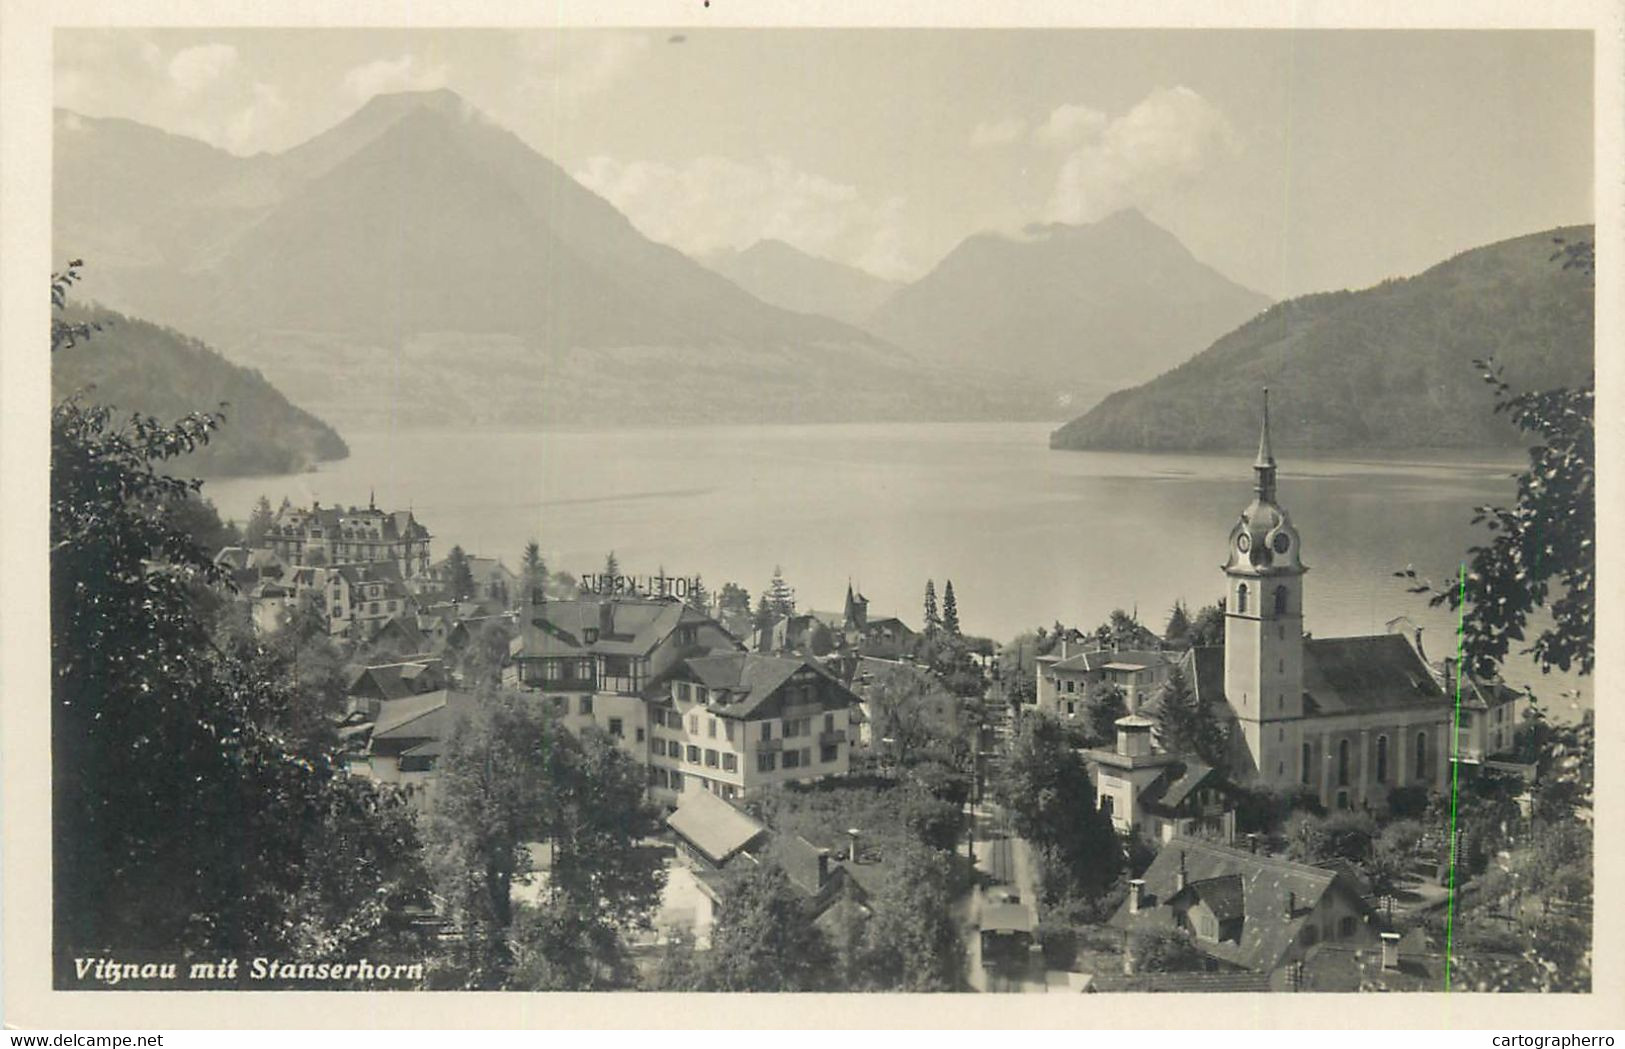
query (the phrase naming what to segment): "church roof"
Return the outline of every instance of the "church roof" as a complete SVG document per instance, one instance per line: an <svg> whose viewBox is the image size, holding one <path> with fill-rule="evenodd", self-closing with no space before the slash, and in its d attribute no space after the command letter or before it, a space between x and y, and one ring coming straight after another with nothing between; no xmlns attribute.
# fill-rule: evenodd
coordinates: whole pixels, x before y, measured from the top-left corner
<svg viewBox="0 0 1625 1049"><path fill-rule="evenodd" d="M1404 636L1390 634L1337 638L1305 639L1303 683L1306 715L1326 716L1373 711L1444 701L1445 697L1425 663Z"/></svg>

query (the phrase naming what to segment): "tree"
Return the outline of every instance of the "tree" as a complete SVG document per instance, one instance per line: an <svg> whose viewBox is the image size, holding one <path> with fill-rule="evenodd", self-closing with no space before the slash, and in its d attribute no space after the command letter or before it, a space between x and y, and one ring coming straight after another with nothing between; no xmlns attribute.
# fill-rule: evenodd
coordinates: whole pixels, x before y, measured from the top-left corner
<svg viewBox="0 0 1625 1049"><path fill-rule="evenodd" d="M730 613L748 615L751 611L751 604L749 594L744 588L733 582L728 582L719 590L718 601L720 610L725 614Z"/></svg>
<svg viewBox="0 0 1625 1049"><path fill-rule="evenodd" d="M1595 517L1594 385L1515 395L1492 360L1477 362L1495 393L1495 413L1505 413L1520 428L1540 441L1529 450L1529 467L1517 476L1518 500L1511 508L1483 504L1474 509L1473 524L1483 524L1493 535L1487 543L1471 547L1460 581L1438 587L1419 578L1412 567L1395 574L1413 581L1410 592L1430 594L1430 605L1461 609L1464 661L1476 675L1493 676L1509 654L1512 642L1524 640L1532 616L1544 608L1552 624L1535 634L1533 643L1519 651L1532 654L1543 670L1575 668L1588 675L1594 665Z"/></svg>
<svg viewBox="0 0 1625 1049"><path fill-rule="evenodd" d="M700 612L709 614L710 596L703 584L701 577L697 574L694 578L693 583L689 590L686 601L689 606Z"/></svg>
<svg viewBox="0 0 1625 1049"><path fill-rule="evenodd" d="M910 765L916 754L931 744L938 736L934 707L938 697L938 690L930 674L911 667L901 666L886 669L871 686L869 701L874 722L873 727L875 739L891 741L885 744L901 766Z"/></svg>
<svg viewBox="0 0 1625 1049"><path fill-rule="evenodd" d="M532 539L526 544L521 561L521 584L524 597L523 603L530 604L539 603L545 599L548 580L548 571L537 540Z"/></svg>
<svg viewBox="0 0 1625 1049"><path fill-rule="evenodd" d="M1045 714L1024 717L996 788L1001 802L1011 814L1016 832L1050 854L1053 877L1047 878L1043 893L1050 899L1072 896L1084 898L1098 897L1109 888L1122 866L1122 848L1108 816L1098 808L1095 791L1083 760L1068 746L1061 722Z"/></svg>
<svg viewBox="0 0 1625 1049"><path fill-rule="evenodd" d="M781 866L772 861L739 877L723 894L711 935L711 948L701 965L699 989L710 991L798 992L830 990L835 958L829 943L812 921L802 898Z"/></svg>
<svg viewBox="0 0 1625 1049"><path fill-rule="evenodd" d="M598 729L572 735L550 714L531 708L522 698L486 692L475 711L458 723L440 763L441 771L429 833L436 882L463 934L450 978L470 988L583 989L627 985L630 969L621 936L629 928L647 925L664 880L657 858L639 844L660 826L644 797L644 771ZM512 900L513 886L532 875L531 844L549 847L552 859L541 904L521 917Z"/></svg>
<svg viewBox="0 0 1625 1049"><path fill-rule="evenodd" d="M952 854L916 845L904 849L896 870L873 900L874 913L869 930L868 969L885 989L913 992L951 991L960 988L965 961L964 948L953 912L959 882Z"/></svg>
<svg viewBox="0 0 1625 1049"><path fill-rule="evenodd" d="M1159 738L1163 748L1170 753L1194 754L1213 767L1223 768L1226 763L1224 735L1206 699L1199 699L1192 690L1181 666L1176 663L1157 693L1158 710L1157 717Z"/></svg>
<svg viewBox="0 0 1625 1049"><path fill-rule="evenodd" d="M925 590L924 607L924 619L923 632L928 638L933 636L943 627L939 612L937 598L933 580L928 579Z"/></svg>
<svg viewBox="0 0 1625 1049"><path fill-rule="evenodd" d="M459 544L450 549L446 562L446 584L450 600L457 602L468 600L475 596L476 585L467 555Z"/></svg>
<svg viewBox="0 0 1625 1049"><path fill-rule="evenodd" d="M1225 601L1221 598L1216 604L1205 606L1199 610L1193 619L1186 636L1192 647L1221 646L1224 642L1225 618Z"/></svg>
<svg viewBox="0 0 1625 1049"><path fill-rule="evenodd" d="M531 874L532 862L526 843L543 840L554 822L556 799L552 789L569 734L548 716L533 711L511 696L488 696L479 710L460 717L438 762L439 776L428 831L431 871L460 934L454 957L452 977L470 989L499 989L507 984L515 960L510 937L513 918L513 885Z"/></svg>
<svg viewBox="0 0 1625 1049"><path fill-rule="evenodd" d="M262 493L251 512L245 527L243 537L244 545L250 548L259 548L263 546L270 528L275 521L268 498Z"/></svg>
<svg viewBox="0 0 1625 1049"><path fill-rule="evenodd" d="M621 568L615 553L612 549L608 552L602 574L603 576L607 577L608 585L613 586L613 581L621 575Z"/></svg>
<svg viewBox="0 0 1625 1049"><path fill-rule="evenodd" d="M943 599L942 620L942 627L945 633L952 637L960 636L961 631L957 607L957 603L952 582L948 580L945 584Z"/></svg>
<svg viewBox="0 0 1625 1049"><path fill-rule="evenodd" d="M343 776L320 734L303 730L296 713L305 705L293 667L277 651L228 639L219 645L201 608L222 606L224 579L192 534L163 508L195 497L202 483L164 474L163 464L206 443L223 419L196 413L169 425L139 413L117 421L111 409L70 397L52 408L50 513L53 943L60 958L86 951L159 951L173 956L231 951L342 959L400 944L400 907L415 894L418 851L410 819L387 790ZM52 323L52 350L91 336L97 326ZM51 301L60 309L72 279L54 275Z"/></svg>
<svg viewBox="0 0 1625 1049"><path fill-rule="evenodd" d="M1166 641L1175 644L1182 644L1188 641L1188 636L1191 630L1192 624L1184 604L1177 599L1170 612L1163 636Z"/></svg>
<svg viewBox="0 0 1625 1049"><path fill-rule="evenodd" d="M1136 970L1146 972L1179 972L1200 970L1204 963L1203 955L1195 948L1188 933L1175 929L1161 929L1132 934L1129 950L1134 957Z"/></svg>
<svg viewBox="0 0 1625 1049"><path fill-rule="evenodd" d="M767 591L763 596L769 609L776 618L795 615L796 610L796 601L795 592L784 580L781 567L776 565Z"/></svg>
<svg viewBox="0 0 1625 1049"><path fill-rule="evenodd" d="M1116 721L1128 714L1124 689L1112 681L1101 680L1091 686L1084 700L1083 721L1086 739L1090 746L1108 746L1116 741Z"/></svg>

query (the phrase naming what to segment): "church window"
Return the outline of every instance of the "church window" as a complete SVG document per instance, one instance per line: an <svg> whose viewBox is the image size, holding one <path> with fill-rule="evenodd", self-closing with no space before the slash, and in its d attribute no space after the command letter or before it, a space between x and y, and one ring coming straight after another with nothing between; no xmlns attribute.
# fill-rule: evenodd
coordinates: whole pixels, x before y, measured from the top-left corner
<svg viewBox="0 0 1625 1049"><path fill-rule="evenodd" d="M1248 589L1247 585L1243 583L1238 586L1237 596L1238 612L1243 613L1247 612Z"/></svg>
<svg viewBox="0 0 1625 1049"><path fill-rule="evenodd" d="M1284 614L1287 612L1288 592L1286 586L1277 586L1274 592L1274 612L1277 614Z"/></svg>
<svg viewBox="0 0 1625 1049"><path fill-rule="evenodd" d="M1302 766L1301 771L1301 782L1307 784L1311 782L1312 752L1312 748L1310 743L1304 742L1301 747Z"/></svg>
<svg viewBox="0 0 1625 1049"><path fill-rule="evenodd" d="M1376 742L1376 773L1375 778L1378 783L1387 783L1388 744L1388 738L1384 735L1379 735Z"/></svg>
<svg viewBox="0 0 1625 1049"><path fill-rule="evenodd" d="M1425 733L1420 732L1416 735L1415 760L1416 775L1418 779L1426 779L1427 738Z"/></svg>
<svg viewBox="0 0 1625 1049"><path fill-rule="evenodd" d="M1338 786L1345 786L1349 784L1350 744L1347 739L1339 740L1338 749Z"/></svg>

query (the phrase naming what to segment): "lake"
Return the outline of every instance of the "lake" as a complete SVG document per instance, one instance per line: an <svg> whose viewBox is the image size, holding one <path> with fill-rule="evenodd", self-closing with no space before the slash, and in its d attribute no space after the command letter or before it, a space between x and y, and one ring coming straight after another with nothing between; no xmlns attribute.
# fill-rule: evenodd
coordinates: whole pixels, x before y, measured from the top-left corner
<svg viewBox="0 0 1625 1049"><path fill-rule="evenodd" d="M1230 527L1251 498L1251 456L1051 451L1046 423L973 423L707 427L569 432L346 432L351 458L303 475L210 481L204 490L225 516L244 520L257 497L365 505L371 490L382 508L411 508L433 534L436 558L456 544L516 567L527 539L537 538L551 567L580 574L598 571L612 548L626 573L701 575L710 589L735 580L756 596L779 564L804 608L840 610L849 578L870 597L871 614L895 614L918 628L926 579L953 581L964 630L1006 641L1019 631L1058 620L1089 629L1122 607L1160 631L1176 598L1194 609L1223 593L1220 568ZM1306 564L1306 628L1319 637L1383 632L1387 620L1406 614L1423 627L1427 654L1436 660L1454 645L1454 617L1409 594L1392 573L1410 564L1435 579L1452 580L1468 545L1485 537L1469 524L1474 504L1512 499L1520 453L1485 456L1434 452L1366 458L1305 457L1279 447L1279 497L1301 532ZM1543 678L1531 667L1508 678L1531 681L1544 697L1575 684L1568 678Z"/></svg>

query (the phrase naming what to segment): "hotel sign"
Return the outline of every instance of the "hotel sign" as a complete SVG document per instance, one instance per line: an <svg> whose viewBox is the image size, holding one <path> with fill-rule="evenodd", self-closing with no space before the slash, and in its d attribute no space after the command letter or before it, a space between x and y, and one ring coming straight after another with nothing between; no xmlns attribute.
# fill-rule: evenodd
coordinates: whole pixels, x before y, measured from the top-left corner
<svg viewBox="0 0 1625 1049"><path fill-rule="evenodd" d="M660 574L651 576L623 575L609 575L601 573L588 573L579 576L579 588L584 593L603 596L646 597L670 597L685 600L699 589L699 577L676 577Z"/></svg>

